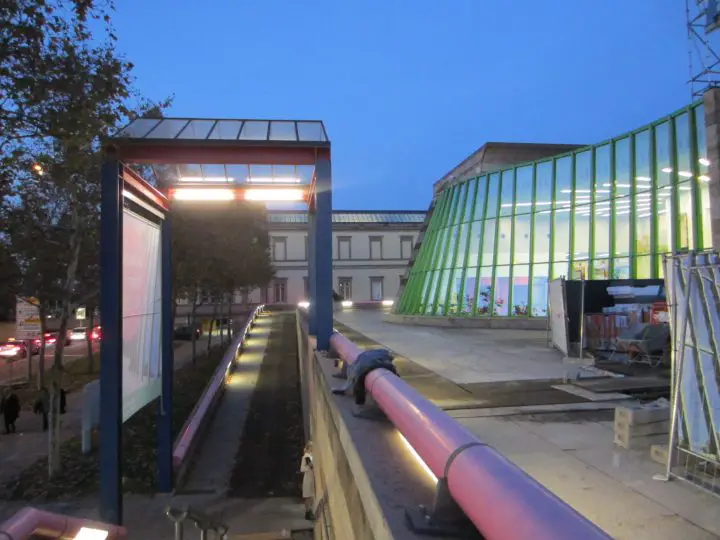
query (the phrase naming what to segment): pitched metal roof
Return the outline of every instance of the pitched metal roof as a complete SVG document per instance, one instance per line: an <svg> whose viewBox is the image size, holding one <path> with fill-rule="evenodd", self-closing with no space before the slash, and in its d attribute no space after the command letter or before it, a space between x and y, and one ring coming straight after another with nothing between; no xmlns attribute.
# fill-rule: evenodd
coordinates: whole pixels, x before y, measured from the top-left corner
<svg viewBox="0 0 720 540"><path fill-rule="evenodd" d="M339 211L333 211L332 219L333 223L342 224L367 224L371 223L384 224L392 223L396 224L401 223L413 223L420 224L424 222L426 211ZM278 212L272 211L268 213L268 221L271 223L282 224L302 224L307 223L307 212Z"/></svg>

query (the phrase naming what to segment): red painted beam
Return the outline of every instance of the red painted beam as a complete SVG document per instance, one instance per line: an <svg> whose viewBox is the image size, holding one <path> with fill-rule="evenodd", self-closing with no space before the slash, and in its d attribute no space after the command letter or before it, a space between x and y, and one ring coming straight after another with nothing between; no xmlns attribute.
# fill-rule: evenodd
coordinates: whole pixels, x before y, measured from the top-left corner
<svg viewBox="0 0 720 540"><path fill-rule="evenodd" d="M123 188L129 187L131 191L136 193L157 207L165 211L169 211L169 202L166 196L156 188L143 179L138 173L125 164L121 165L120 177L123 184Z"/></svg>
<svg viewBox="0 0 720 540"><path fill-rule="evenodd" d="M314 165L319 157L329 157L330 149L313 146L288 146L226 145L178 144L131 144L118 146L118 153L121 160L130 163L157 164L233 164L266 165Z"/></svg>

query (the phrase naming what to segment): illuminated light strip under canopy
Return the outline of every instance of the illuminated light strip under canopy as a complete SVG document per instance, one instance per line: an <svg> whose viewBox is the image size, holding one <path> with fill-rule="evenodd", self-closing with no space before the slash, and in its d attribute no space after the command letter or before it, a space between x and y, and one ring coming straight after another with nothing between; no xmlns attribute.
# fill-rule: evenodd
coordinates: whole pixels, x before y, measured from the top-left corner
<svg viewBox="0 0 720 540"><path fill-rule="evenodd" d="M295 188L282 188L265 186L261 188L248 188L196 187L187 187L172 188L169 194L171 199L182 201L229 201L239 199L262 202L301 202L307 200L307 189Z"/></svg>
<svg viewBox="0 0 720 540"><path fill-rule="evenodd" d="M256 177L250 176L246 179L248 183L261 184L302 184L302 178L292 177Z"/></svg>

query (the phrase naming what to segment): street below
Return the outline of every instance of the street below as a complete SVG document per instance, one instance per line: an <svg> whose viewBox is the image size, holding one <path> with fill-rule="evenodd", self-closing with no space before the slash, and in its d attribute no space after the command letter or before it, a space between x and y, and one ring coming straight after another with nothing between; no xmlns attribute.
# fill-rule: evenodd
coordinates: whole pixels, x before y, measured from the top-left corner
<svg viewBox="0 0 720 540"><path fill-rule="evenodd" d="M14 381L19 382L26 378L28 370L28 358L21 358L9 361L0 357L0 386ZM66 345L63 352L63 363L87 356L87 341L73 341L70 345ZM46 348L45 355L45 368L48 369L54 360L55 350L55 346L51 345ZM39 362L40 356L36 354L32 356L32 375L35 377L39 369ZM93 351L97 352L99 349L99 341L93 344Z"/></svg>

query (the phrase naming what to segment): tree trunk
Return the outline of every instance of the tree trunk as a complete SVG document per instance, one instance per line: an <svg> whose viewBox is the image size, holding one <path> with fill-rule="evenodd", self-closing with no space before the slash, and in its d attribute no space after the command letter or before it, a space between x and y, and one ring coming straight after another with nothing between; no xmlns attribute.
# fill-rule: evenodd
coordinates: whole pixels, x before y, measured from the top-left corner
<svg viewBox="0 0 720 540"><path fill-rule="evenodd" d="M218 303L216 300L214 303L213 313L212 317L210 321L207 340L207 353L209 354L211 349L212 335L213 330L217 316L218 312Z"/></svg>
<svg viewBox="0 0 720 540"><path fill-rule="evenodd" d="M93 343L92 336L94 324L94 309L91 309L89 305L87 309L89 314L88 317L87 349L87 373L94 373L94 364Z"/></svg>
<svg viewBox="0 0 720 540"><path fill-rule="evenodd" d="M190 323L192 356L191 361L194 366L196 359L197 338L196 331L196 312L198 305L198 293L196 288L193 298L190 316Z"/></svg>

